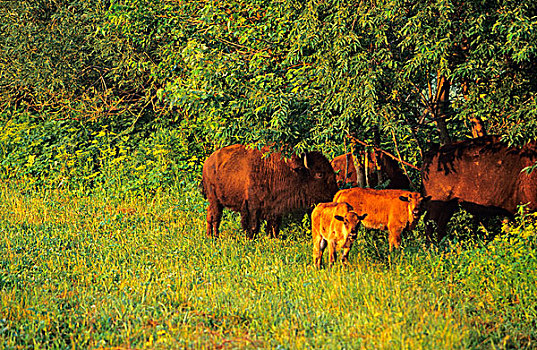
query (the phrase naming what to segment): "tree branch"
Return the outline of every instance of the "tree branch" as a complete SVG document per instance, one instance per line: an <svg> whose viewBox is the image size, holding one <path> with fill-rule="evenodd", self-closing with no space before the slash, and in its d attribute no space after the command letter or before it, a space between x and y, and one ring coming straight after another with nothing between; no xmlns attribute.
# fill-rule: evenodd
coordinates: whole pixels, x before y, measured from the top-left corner
<svg viewBox="0 0 537 350"><path fill-rule="evenodd" d="M391 153L380 148L369 144L350 135L346 136L349 137L353 143L357 143L367 147L371 147L376 151L382 152L383 153L393 159L416 170L420 170L419 168L414 165L407 162L392 154Z"/></svg>

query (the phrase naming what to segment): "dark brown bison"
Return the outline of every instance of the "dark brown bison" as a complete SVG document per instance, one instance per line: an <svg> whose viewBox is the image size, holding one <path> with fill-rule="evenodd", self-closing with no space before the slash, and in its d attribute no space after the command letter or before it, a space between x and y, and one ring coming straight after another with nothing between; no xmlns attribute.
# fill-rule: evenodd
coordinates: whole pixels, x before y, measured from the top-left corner
<svg viewBox="0 0 537 350"><path fill-rule="evenodd" d="M251 239L258 231L260 220L267 220L267 232L273 237L277 237L282 215L299 210L306 209L316 203L330 201L337 190L334 172L328 160L319 152L309 152L300 157L294 155L288 160L284 160L280 153L267 154L269 150L248 149L242 145L233 145L218 150L208 157L204 164L202 184L204 193L209 203L207 210L207 235L213 235L217 236L223 208L228 208L241 214L241 225Z"/></svg>
<svg viewBox="0 0 537 350"><path fill-rule="evenodd" d="M410 182L408 178L403 172L395 160L381 152L376 152L372 151L368 153L367 164L367 174L362 170L366 167L361 161L359 171L362 178L358 178L354 160L352 153L347 153L334 158L331 163L336 173L336 179L339 187L343 187L348 184L353 187L375 187L384 182L389 180L387 188L394 189L406 189L410 188Z"/></svg>
<svg viewBox="0 0 537 350"><path fill-rule="evenodd" d="M340 203L331 202L327 203L321 203L315 207L311 215L312 227L313 249L313 255L314 263L317 268L321 267L323 251L328 245L329 259L329 264L333 265L337 259L336 250L343 250L342 259L343 264L346 264L348 260L348 255L357 236L357 232L361 221L368 215L366 214L359 216L348 203Z"/></svg>
<svg viewBox="0 0 537 350"><path fill-rule="evenodd" d="M394 247L399 248L401 241L401 235L404 230L412 230L415 226L420 216L421 205L423 198L420 193L393 189L379 190L357 187L338 191L334 198L334 202L345 202L351 205L356 213L359 215L366 213L368 214L362 222L364 228L375 229L388 230L390 235L388 237L390 252Z"/></svg>
<svg viewBox="0 0 537 350"><path fill-rule="evenodd" d="M521 147L509 147L496 136L486 136L445 145L426 154L422 168L423 193L432 199L426 203L427 213L425 217L426 222L433 220L437 226L437 239L440 240L445 236L447 223L457 208L459 204L471 213L477 215L505 215L511 218L519 205L528 203L527 209L533 211L537 210L537 171L527 174L523 169L534 164L537 159L537 144L533 142ZM432 239L432 227L427 225L427 237Z"/></svg>

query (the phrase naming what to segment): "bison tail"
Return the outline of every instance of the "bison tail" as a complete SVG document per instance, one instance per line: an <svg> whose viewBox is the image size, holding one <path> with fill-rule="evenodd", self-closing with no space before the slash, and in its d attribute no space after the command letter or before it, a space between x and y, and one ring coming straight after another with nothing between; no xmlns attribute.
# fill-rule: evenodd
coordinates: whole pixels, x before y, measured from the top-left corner
<svg viewBox="0 0 537 350"><path fill-rule="evenodd" d="M321 252L324 251L327 246L327 242L326 239L323 238L319 243L319 248Z"/></svg>
<svg viewBox="0 0 537 350"><path fill-rule="evenodd" d="M206 200L207 198L207 193L206 193L204 184L203 177L199 184L199 189L202 195Z"/></svg>

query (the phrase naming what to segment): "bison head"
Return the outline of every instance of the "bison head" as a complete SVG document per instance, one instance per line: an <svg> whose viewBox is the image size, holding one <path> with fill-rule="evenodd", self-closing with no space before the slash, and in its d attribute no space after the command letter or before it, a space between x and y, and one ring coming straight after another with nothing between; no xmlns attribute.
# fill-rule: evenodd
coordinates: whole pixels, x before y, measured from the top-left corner
<svg viewBox="0 0 537 350"><path fill-rule="evenodd" d="M300 180L308 194L311 204L321 202L330 202L338 189L335 173L327 158L319 152L314 151L306 153L300 156L293 155L289 162L289 165L294 172L298 174Z"/></svg>

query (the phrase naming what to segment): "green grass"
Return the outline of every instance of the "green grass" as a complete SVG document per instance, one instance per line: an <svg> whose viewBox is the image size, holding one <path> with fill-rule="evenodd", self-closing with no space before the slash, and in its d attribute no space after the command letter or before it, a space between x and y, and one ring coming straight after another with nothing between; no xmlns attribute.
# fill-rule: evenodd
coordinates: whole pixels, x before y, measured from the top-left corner
<svg viewBox="0 0 537 350"><path fill-rule="evenodd" d="M422 244L420 229L405 241L402 251L388 255L386 238L366 236L355 245L350 256L350 266L319 270L313 269L310 237L300 223L291 223L284 228L285 239L272 240L262 236L249 242L240 231L238 217L231 213L225 215L220 239L205 238L204 201L191 185L183 193L159 194L150 199L130 199L98 194L88 197L77 197L57 191L23 192L3 183L0 201L0 343L2 348L297 348L440 349L475 348L482 349L533 348L537 346L537 291L535 273L537 266L535 227L529 217L518 226L504 228L505 233L486 243L470 239L433 248Z"/></svg>

